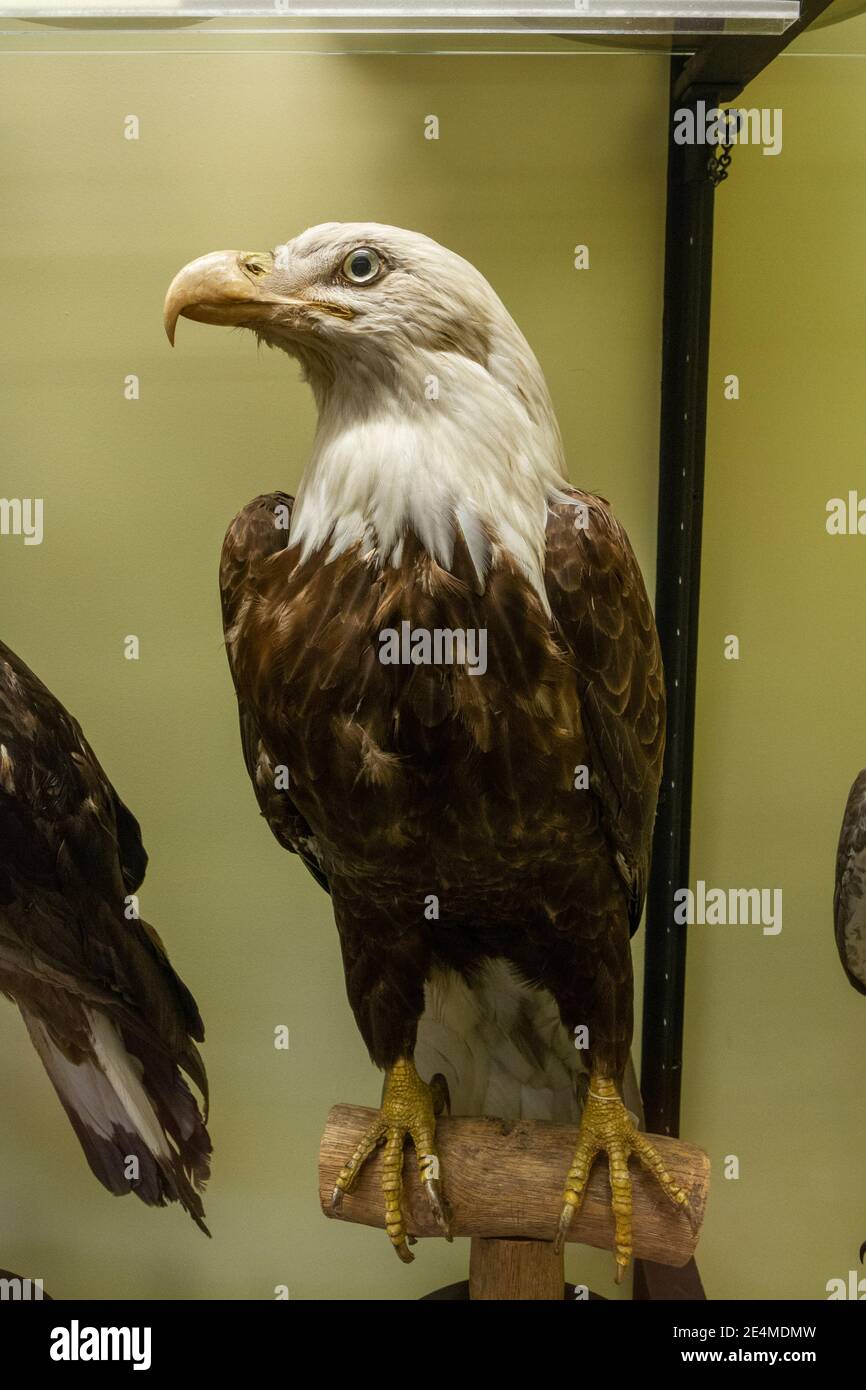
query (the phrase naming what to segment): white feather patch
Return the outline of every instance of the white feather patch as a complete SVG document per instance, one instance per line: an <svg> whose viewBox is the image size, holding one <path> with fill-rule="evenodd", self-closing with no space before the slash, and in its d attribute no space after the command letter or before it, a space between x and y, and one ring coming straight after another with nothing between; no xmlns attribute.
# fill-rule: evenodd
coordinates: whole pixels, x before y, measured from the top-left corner
<svg viewBox="0 0 866 1390"><path fill-rule="evenodd" d="M419 1024L415 1060L423 1079L442 1072L448 1082L452 1113L573 1122L579 1121L578 1079L585 1070L579 1055L561 1022L557 1005L548 991L525 986L507 961L497 958L487 963L474 989L454 972L438 973L429 980L425 992L425 1011Z"/></svg>
<svg viewBox="0 0 866 1390"><path fill-rule="evenodd" d="M163 1129L142 1084L136 1060L128 1053L114 1024L107 1016L94 1009L86 1009L95 1054L126 1115L152 1154L171 1162L171 1151Z"/></svg>
<svg viewBox="0 0 866 1390"><path fill-rule="evenodd" d="M538 363L503 306L499 305L511 352L508 372L502 372L503 357L491 358L486 367L456 351L435 352L406 345L400 392L379 382L375 373L345 371L322 399L313 451L299 488L291 523L290 542L300 544L303 559L327 546L330 559L357 545L376 550L381 564L397 563L405 535L411 530L441 567L451 570L457 528L462 532L480 580L503 553L523 572L548 612L543 576L548 502L567 488L559 431ZM436 401L425 399L423 383L432 374L440 383ZM537 402L532 414L525 405L527 397ZM493 554L489 554L485 536L493 537Z"/></svg>

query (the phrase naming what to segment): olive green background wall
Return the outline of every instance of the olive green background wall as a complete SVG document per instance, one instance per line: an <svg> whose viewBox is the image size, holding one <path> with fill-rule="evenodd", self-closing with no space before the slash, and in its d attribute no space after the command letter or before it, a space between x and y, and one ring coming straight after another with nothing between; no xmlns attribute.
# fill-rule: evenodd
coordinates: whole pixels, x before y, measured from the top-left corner
<svg viewBox="0 0 866 1390"><path fill-rule="evenodd" d="M313 435L314 407L295 365L246 336L182 322L173 353L162 332L161 305L171 275L195 254L225 246L268 247L322 219L376 219L424 230L476 262L500 292L542 359L558 406L575 478L614 497L650 574L653 562L663 226L665 60L616 56L357 57L252 53L42 54L3 56L2 149L10 195L2 215L3 282L8 326L3 340L4 494L45 496L44 545L1 540L3 635L79 718L108 772L141 821L151 863L141 900L199 1001L206 1024L215 1162L206 1205L212 1243L180 1211L149 1211L134 1199L112 1199L93 1179L14 1008L0 1009L0 1264L41 1276L57 1296L268 1297L283 1283L294 1297L412 1297L466 1275L469 1243L426 1242L409 1270L397 1262L383 1233L329 1223L318 1210L317 1144L328 1108L338 1100L377 1104L380 1086L346 1005L337 937L327 898L260 820L240 755L234 697L222 648L216 570L224 528L240 506L263 489L295 488ZM591 1254L574 1264L611 1287L609 1259ZM573 269L575 244L590 245L591 270ZM123 637L140 636L141 661L124 660ZM124 400L124 377L139 374L141 400ZM425 115L439 115L440 141L423 139ZM290 1028L290 1052L273 1049L276 1025ZM140 141L123 139L126 115L140 117ZM49 33L50 49L82 42Z"/></svg>
<svg viewBox="0 0 866 1390"><path fill-rule="evenodd" d="M293 363L256 347L251 336L181 323L174 354L161 334L161 300L170 277L190 257L222 246L267 247L318 220L372 218L422 229L475 261L501 293L542 360L562 423L573 479L610 497L629 530L653 588L667 69L663 56L582 52L557 41L519 42L526 54L370 55L282 51L272 38L90 36L49 30L0 50L0 159L8 196L0 213L4 334L2 343L3 495L45 497L45 543L0 537L1 633L78 717L115 784L141 820L151 863L141 901L203 1009L216 1160L206 1203L212 1243L182 1214L111 1198L92 1177L13 1006L0 1009L0 1264L43 1279L55 1297L269 1298L283 1284L294 1298L409 1298L466 1275L468 1243L423 1242L410 1269L398 1265L382 1233L327 1222L318 1210L315 1158L325 1113L337 1099L376 1104L379 1085L349 1013L328 900L259 819L240 756L233 696L221 644L215 570L223 531L234 512L259 490L296 486L313 431L313 405ZM861 328L851 306L865 207L857 134L862 64L790 59L762 83L760 101L785 107L785 150L775 161L741 149L719 207L695 844L695 875L730 886L783 885L786 917L780 938L759 937L753 928L695 928L690 956L684 1133L709 1149L717 1172L700 1260L710 1296L821 1296L826 1279L849 1268L866 1227L858 1160L865 1134L855 1077L866 1009L845 982L830 945L833 840L848 784L859 766L856 650L857 541L823 537L823 501L856 485L864 401ZM613 1297L609 1256L571 1249L568 1272ZM823 37L835 48L866 49L855 23ZM742 400L721 402L718 381L730 370L742 374ZM742 1178L725 1183L720 1170L726 1153L741 1156ZM721 660L725 633L740 633L741 662ZM591 269L572 269L575 244L589 244ZM425 115L440 117L440 141L423 140ZM124 660L123 638L140 636L141 660ZM123 399L126 375L140 377L140 400ZM273 1049L277 1025L290 1028L290 1052ZM123 139L128 114L141 120L140 140Z"/></svg>
<svg viewBox="0 0 866 1390"><path fill-rule="evenodd" d="M860 1076L866 1032L866 1000L846 982L832 940L832 905L836 843L850 783L866 761L865 658L858 615L866 574L866 537L826 534L826 503L855 489L865 496L866 387L864 235L866 231L866 18L799 39L793 50L747 89L744 106L783 108L783 152L771 158L750 147L735 151L730 177L716 198L716 238L696 751L692 877L711 885L783 889L783 929L773 937L752 926L695 926L690 934L687 984L683 1132L706 1145L714 1160L715 1178L699 1264L711 1296L826 1298L826 1282L858 1268L858 1248L866 1236L866 1098ZM725 1155L739 1157L740 1179L723 1179ZM724 378L740 377L740 400L725 400ZM739 636L740 659L724 660L726 636Z"/></svg>

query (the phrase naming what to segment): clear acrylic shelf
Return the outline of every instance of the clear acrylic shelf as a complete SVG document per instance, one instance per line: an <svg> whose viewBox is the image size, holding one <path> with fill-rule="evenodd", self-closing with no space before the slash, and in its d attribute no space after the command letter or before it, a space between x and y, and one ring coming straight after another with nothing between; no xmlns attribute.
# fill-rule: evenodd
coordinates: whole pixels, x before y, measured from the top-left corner
<svg viewBox="0 0 866 1390"><path fill-rule="evenodd" d="M301 4L290 0L153 0L0 0L0 17L23 19L99 20L122 19L263 19L309 32L504 33L597 34L780 33L799 19L799 0L524 0L520 3L451 0L450 5L429 0L317 0Z"/></svg>

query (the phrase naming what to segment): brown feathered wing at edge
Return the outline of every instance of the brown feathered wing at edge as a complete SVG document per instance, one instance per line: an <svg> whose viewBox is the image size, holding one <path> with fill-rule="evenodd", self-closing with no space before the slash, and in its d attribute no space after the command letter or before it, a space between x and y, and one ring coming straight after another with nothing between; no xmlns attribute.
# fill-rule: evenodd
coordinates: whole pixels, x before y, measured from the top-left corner
<svg viewBox="0 0 866 1390"><path fill-rule="evenodd" d="M310 828L292 801L286 786L279 784L276 769L240 687L234 662L231 633L249 603L256 601L258 569L273 555L287 547L293 499L288 493L276 492L256 497L235 517L226 534L222 551L219 576L226 647L237 696L241 739L244 761L262 814L278 842L286 849L299 855L314 878L328 891L328 882L316 855Z"/></svg>
<svg viewBox="0 0 866 1390"><path fill-rule="evenodd" d="M602 821L629 893L630 928L633 935L640 922L648 879L653 828L665 746L665 690L663 666L655 621L640 569L628 538L604 499L575 491L573 505L561 503L550 508L547 532L546 582L556 625L573 664L584 729L591 750L590 785L601 803Z"/></svg>
<svg viewBox="0 0 866 1390"><path fill-rule="evenodd" d="M207 1079L195 1042L204 1040L203 1024L192 996L172 968L156 931L145 922L127 915L128 899L141 885L147 863L137 820L116 794L76 722L18 657L0 642L0 990L18 1003L33 1041L97 1178L117 1196L132 1191L149 1206L178 1200L205 1231L200 1192L208 1176L211 1147L204 1120L179 1068L185 1070L207 1099Z"/></svg>
<svg viewBox="0 0 866 1390"><path fill-rule="evenodd" d="M849 981L858 992L866 995L866 768L858 774L850 790L842 823L837 851L834 900L834 930L839 957Z"/></svg>

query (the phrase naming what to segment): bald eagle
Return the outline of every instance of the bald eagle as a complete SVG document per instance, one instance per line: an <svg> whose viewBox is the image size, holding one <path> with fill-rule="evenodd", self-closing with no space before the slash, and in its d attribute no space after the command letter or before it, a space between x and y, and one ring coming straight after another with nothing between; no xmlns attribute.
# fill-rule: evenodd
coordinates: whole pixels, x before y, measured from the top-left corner
<svg viewBox="0 0 866 1390"><path fill-rule="evenodd" d="M137 916L135 896L148 865L138 822L114 790L80 728L55 697L8 647L0 642L0 991L18 1004L32 1040L96 1177L116 1196L132 1191L149 1206L178 1201L207 1234L200 1191L208 1177L211 1146L204 1120L179 1068L207 1095L207 1079L196 1045L205 1035L195 1000L172 968L157 932Z"/></svg>
<svg viewBox="0 0 866 1390"><path fill-rule="evenodd" d="M191 262L171 282L164 319L172 343L178 318L249 328L264 343L299 361L316 400L319 426L296 498L274 491L247 504L227 529L220 572L226 647L238 701L244 757L260 808L274 834L331 894L351 1006L372 1060L386 1072L381 1113L337 1179L336 1206L375 1147L383 1143L386 1230L401 1260L411 1260L401 1196L404 1141L410 1138L433 1211L445 1235L450 1233L435 1144L436 1101L448 1091L453 1112L564 1118L578 1115L582 1069L589 1073L579 1143L566 1177L557 1242L582 1202L592 1161L603 1151L610 1160L619 1278L632 1256L630 1154L653 1172L674 1207L689 1203L623 1105L622 1086L632 1039L633 988L629 938L642 913L664 741L664 681L653 615L633 550L606 502L567 483L560 433L541 369L520 330L484 277L465 260L423 235L374 223L319 225L266 253L214 252Z"/></svg>

